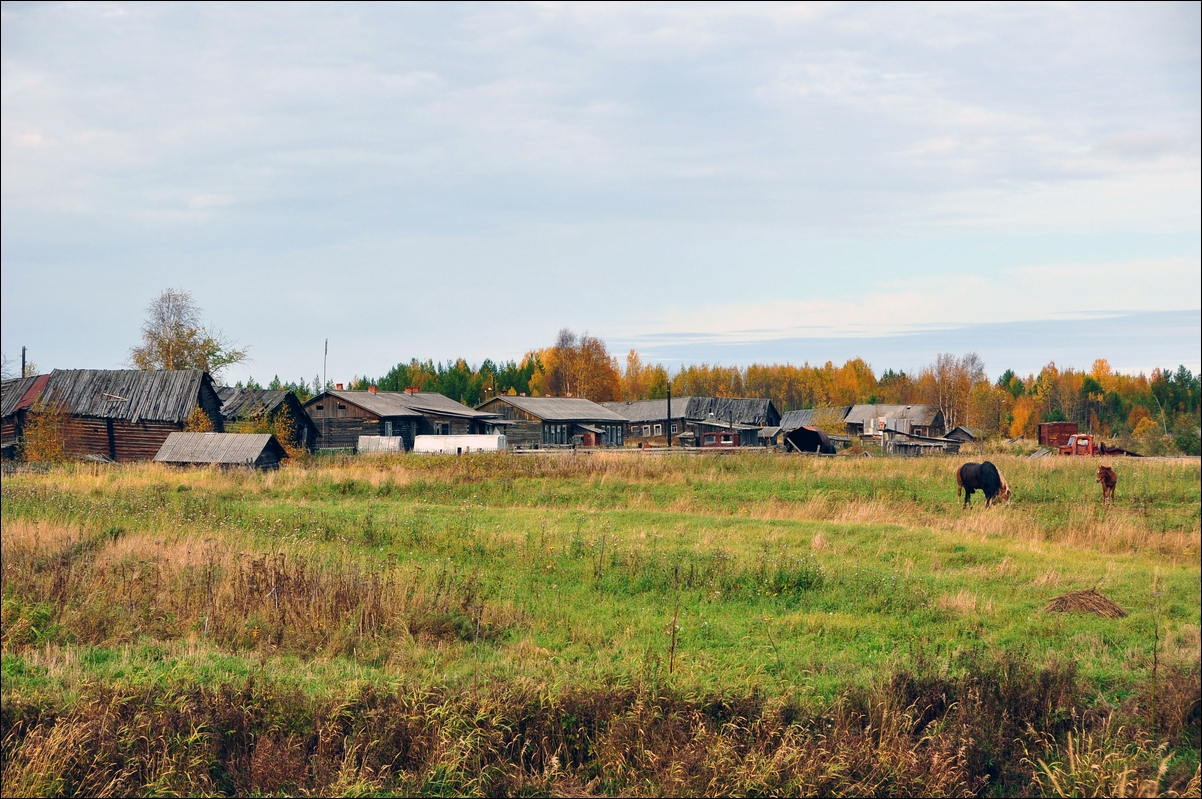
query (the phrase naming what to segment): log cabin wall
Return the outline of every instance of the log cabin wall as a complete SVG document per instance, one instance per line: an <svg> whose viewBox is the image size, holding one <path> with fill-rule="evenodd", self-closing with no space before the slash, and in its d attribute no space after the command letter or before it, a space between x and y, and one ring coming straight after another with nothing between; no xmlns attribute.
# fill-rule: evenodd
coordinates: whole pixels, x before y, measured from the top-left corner
<svg viewBox="0 0 1202 799"><path fill-rule="evenodd" d="M359 436L378 436L383 434L383 425L378 418L357 416L344 418L326 418L315 420L319 431L318 447L327 449L340 448L356 448Z"/></svg>
<svg viewBox="0 0 1202 799"><path fill-rule="evenodd" d="M106 457L119 462L127 462L153 459L170 433L182 431L184 425L171 422L130 422L126 420L78 416L72 416L65 420L63 426L63 437L64 451L68 456L82 458L91 455Z"/></svg>
<svg viewBox="0 0 1202 799"><path fill-rule="evenodd" d="M500 418L517 423L499 428L505 435L508 448L532 448L542 445L543 435L543 424L542 420L505 402L499 398L494 398L481 405L477 409L484 412L497 414Z"/></svg>

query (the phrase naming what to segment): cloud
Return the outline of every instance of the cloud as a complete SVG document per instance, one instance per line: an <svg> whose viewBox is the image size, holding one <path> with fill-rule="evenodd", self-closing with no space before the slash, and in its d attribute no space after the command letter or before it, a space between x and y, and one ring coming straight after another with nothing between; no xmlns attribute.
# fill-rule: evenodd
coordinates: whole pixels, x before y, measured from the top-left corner
<svg viewBox="0 0 1202 799"><path fill-rule="evenodd" d="M312 324L346 326L345 340L365 361L496 349L519 354L565 323L615 337L705 331L717 336L784 335L791 329L856 333L956 323L986 296L1005 297L980 312L1004 322L1060 312L1031 291L1038 277L1018 270L1041 262L1092 311L1181 307L1182 263L1197 271L1202 162L1197 6L940 6L788 5L156 6L4 5L0 185L3 337L35 337L45 349L106 364L128 349L108 320L133 319L162 285L193 285L225 328L283 369L310 357L284 334L299 313ZM1141 271L1117 295L1057 277L1057 264L1104 271L1121 262ZM272 293L270 307L248 308L247 287ZM454 316L440 315L432 298L455 303ZM1022 256L994 257L1012 242ZM352 313L382 302L388 313ZM80 331L108 330L112 341Z"/></svg>

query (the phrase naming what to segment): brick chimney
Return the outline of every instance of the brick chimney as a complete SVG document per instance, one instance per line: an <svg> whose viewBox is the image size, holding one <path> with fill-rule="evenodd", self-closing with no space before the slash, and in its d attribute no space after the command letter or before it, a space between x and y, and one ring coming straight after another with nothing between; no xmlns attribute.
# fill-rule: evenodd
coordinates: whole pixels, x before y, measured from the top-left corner
<svg viewBox="0 0 1202 799"><path fill-rule="evenodd" d="M339 391L343 390L344 384L342 383L337 383L336 386L336 390L340 390Z"/></svg>
<svg viewBox="0 0 1202 799"><path fill-rule="evenodd" d="M377 393L377 386L373 385L370 385L368 389L370 393L375 394Z"/></svg>

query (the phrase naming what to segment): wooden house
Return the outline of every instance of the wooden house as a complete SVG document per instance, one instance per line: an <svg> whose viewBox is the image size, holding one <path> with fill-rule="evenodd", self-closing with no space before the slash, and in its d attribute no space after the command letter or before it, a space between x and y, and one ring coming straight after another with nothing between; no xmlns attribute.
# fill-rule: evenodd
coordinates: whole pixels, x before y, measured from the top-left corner
<svg viewBox="0 0 1202 799"><path fill-rule="evenodd" d="M670 412L667 399L658 399L599 403L604 407L612 411L625 419L624 444L640 446L645 443L658 444L666 444L669 431L673 437L673 442L682 433L686 432L688 419L687 413L690 403L695 398L688 396L672 397Z"/></svg>
<svg viewBox="0 0 1202 799"><path fill-rule="evenodd" d="M278 468L282 460L289 456L273 434L260 434L175 432L169 435L153 458L155 462L186 466L213 465L228 467L239 466L266 469Z"/></svg>
<svg viewBox="0 0 1202 799"><path fill-rule="evenodd" d="M603 403L605 407L628 420L624 430L626 443L640 445L644 443L666 444L668 429L684 445L699 445L705 442L700 437L701 429L738 428L740 445L744 446L758 444L758 428L779 424L780 415L771 400L755 398L726 398L683 396L671 398L671 420L666 399Z"/></svg>
<svg viewBox="0 0 1202 799"><path fill-rule="evenodd" d="M304 403L304 408L314 423L319 448L355 448L360 436L398 436L404 439L404 448L411 451L415 435L485 434L494 432L494 415L470 408L441 394L418 392L382 392L373 389L365 391L328 390Z"/></svg>
<svg viewBox="0 0 1202 799"><path fill-rule="evenodd" d="M2 411L2 435L0 439L2 443L2 458L13 459L17 453L17 445L22 437L26 416L48 381L50 375L41 375L3 381L0 385L0 411Z"/></svg>
<svg viewBox="0 0 1202 799"><path fill-rule="evenodd" d="M311 452L317 448L318 429L300 401L291 390L248 389L235 387L220 387L217 391L222 403L221 410L227 432L236 433L260 416L273 424L282 412L286 412L291 421L292 435L291 442Z"/></svg>
<svg viewBox="0 0 1202 799"><path fill-rule="evenodd" d="M53 370L39 396L43 405L63 413L63 441L65 454L75 457L98 456L121 462L153 459L170 433L182 431L197 409L216 433L224 430L219 399L211 377L205 372L197 370Z"/></svg>
<svg viewBox="0 0 1202 799"><path fill-rule="evenodd" d="M852 407L845 418L848 436L880 437L883 431L888 430L925 437L941 438L945 431L945 423L943 413L934 405L919 404L909 405L859 404Z"/></svg>
<svg viewBox="0 0 1202 799"><path fill-rule="evenodd" d="M498 432L505 433L509 448L536 448L578 446L622 446L628 420L606 407L583 398L529 397L499 395L481 404L477 409L499 416Z"/></svg>

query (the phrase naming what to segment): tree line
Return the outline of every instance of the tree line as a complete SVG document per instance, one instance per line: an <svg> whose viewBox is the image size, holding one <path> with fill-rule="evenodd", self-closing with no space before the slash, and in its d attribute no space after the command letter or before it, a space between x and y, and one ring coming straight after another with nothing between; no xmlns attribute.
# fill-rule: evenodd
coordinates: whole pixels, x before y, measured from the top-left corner
<svg viewBox="0 0 1202 799"><path fill-rule="evenodd" d="M752 364L744 367L702 363L671 370L661 364L646 363L634 349L628 352L623 366L599 337L564 329L551 347L529 351L520 361L496 362L487 359L475 368L462 358L444 363L414 360L396 365L381 377L355 377L348 388L398 391L411 388L440 393L473 406L499 394L541 396L577 396L599 402L665 398L670 385L673 396L757 397L771 399L779 410L860 404L931 404L942 410L948 430L960 424L992 436L1033 438L1040 421L1076 421L1083 430L1122 440L1140 440L1142 451L1199 454L1200 376L1183 366L1133 376L1115 372L1105 359L1096 360L1088 371L1059 367L1053 362L1025 378L1008 369L995 381L989 381L983 360L975 353L937 355L932 363L912 373L887 369L878 375L861 357L841 364ZM284 383L277 378L268 387L292 389L305 399L317 393L321 381Z"/></svg>
<svg viewBox="0 0 1202 799"><path fill-rule="evenodd" d="M673 395L769 398L781 410L873 403L888 404L933 404L943 412L948 429L960 425L1011 438L1034 436L1039 422L1066 420L1106 437L1141 440L1145 451L1199 453L1201 379L1184 366L1134 376L1116 373L1105 359L1096 360L1088 371L1059 367L1053 362L1025 378L1008 369L991 382L977 353L937 355L932 363L913 373L888 369L878 376L861 357L841 364L752 364L746 367L701 363L670 370L662 364L647 363L631 348L622 365L600 337L564 328L550 347L528 351L520 361L485 361L474 367L464 359L442 362L413 360L398 363L380 377L354 377L348 388L400 391L410 388L439 393L473 406L499 394L583 397L597 402L665 398L670 385ZM228 366L246 360L247 352L201 321L202 313L189 292L168 288L148 308L141 343L130 351L131 366L146 369L203 369L217 376ZM277 376L265 387L292 390L304 401L323 390L322 380L284 382ZM263 388L253 377L239 386Z"/></svg>

